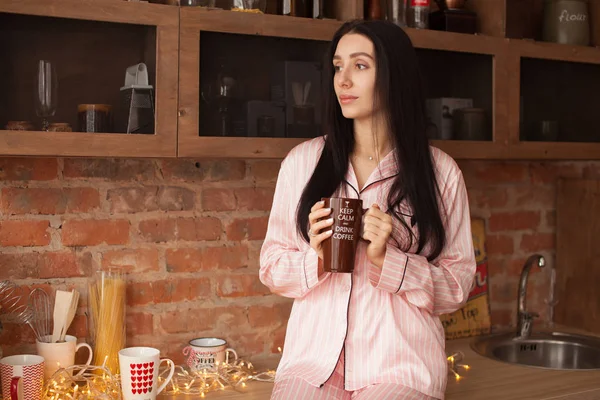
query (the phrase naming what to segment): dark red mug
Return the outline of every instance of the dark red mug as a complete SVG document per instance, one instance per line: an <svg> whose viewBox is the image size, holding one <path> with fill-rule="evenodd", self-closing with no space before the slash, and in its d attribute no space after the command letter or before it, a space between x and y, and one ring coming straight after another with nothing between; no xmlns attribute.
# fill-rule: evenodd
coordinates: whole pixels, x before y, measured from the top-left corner
<svg viewBox="0 0 600 400"><path fill-rule="evenodd" d="M352 273L354 269L355 257L356 249L361 233L362 218L365 211L362 207L362 200L358 199L344 198L337 198L321 198L324 203L324 207L332 209L331 214L325 219L333 218L333 225L330 227L333 232L331 236L322 242L324 270L325 272L342 273Z"/></svg>

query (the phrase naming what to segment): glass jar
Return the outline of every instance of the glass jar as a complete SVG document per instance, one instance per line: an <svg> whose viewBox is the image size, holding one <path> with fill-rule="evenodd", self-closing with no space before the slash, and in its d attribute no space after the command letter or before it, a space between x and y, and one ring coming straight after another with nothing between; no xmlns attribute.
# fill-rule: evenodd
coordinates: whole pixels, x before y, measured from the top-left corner
<svg viewBox="0 0 600 400"><path fill-rule="evenodd" d="M126 283L124 274L118 271L97 271L89 284L89 307L91 315L91 343L94 347L94 365L100 366L104 365L114 374L119 374L119 365L118 352L126 346L126 327L125 323L126 313Z"/></svg>
<svg viewBox="0 0 600 400"><path fill-rule="evenodd" d="M110 133L112 130L112 106L105 104L80 104L78 107L78 124L79 122L78 130L81 132L93 132Z"/></svg>
<svg viewBox="0 0 600 400"><path fill-rule="evenodd" d="M478 108L462 108L454 110L453 115L454 133L455 139L462 140L469 140L482 141L491 140L490 133L487 128L485 110Z"/></svg>
<svg viewBox="0 0 600 400"><path fill-rule="evenodd" d="M255 13L266 13L266 0L232 0L231 9L233 11L237 11Z"/></svg>

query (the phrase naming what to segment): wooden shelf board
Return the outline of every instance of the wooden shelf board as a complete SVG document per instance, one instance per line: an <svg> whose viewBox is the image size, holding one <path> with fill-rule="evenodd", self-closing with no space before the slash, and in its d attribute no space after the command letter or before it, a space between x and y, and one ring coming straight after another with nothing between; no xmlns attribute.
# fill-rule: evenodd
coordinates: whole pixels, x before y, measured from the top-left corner
<svg viewBox="0 0 600 400"><path fill-rule="evenodd" d="M178 157L184 158L197 157L220 158L258 158L263 159L268 158L279 159L283 159L292 148L301 143L310 139L296 138L259 138L237 137L199 137L191 139L182 139L179 146Z"/></svg>
<svg viewBox="0 0 600 400"><path fill-rule="evenodd" d="M504 160L517 159L524 160L547 159L600 159L600 143L552 143L536 142L505 145L498 143L483 141L434 140L430 144L440 149L456 159ZM309 139L290 138L201 137L183 140L179 148L178 157L185 158L201 157L218 158L270 158L283 159L291 149L300 143Z"/></svg>
<svg viewBox="0 0 600 400"><path fill-rule="evenodd" d="M584 143L562 142L520 142L509 145L510 159L529 159L533 160L537 159L552 160L589 160L600 159L600 143Z"/></svg>
<svg viewBox="0 0 600 400"><path fill-rule="evenodd" d="M126 23L144 25L155 25L170 24L173 18L177 18L178 7L141 2L130 2L122 0L1 0L0 5L0 12L50 17L77 19L121 23Z"/></svg>
<svg viewBox="0 0 600 400"><path fill-rule="evenodd" d="M510 50L515 52L520 56L526 58L533 58L572 62L585 63L600 64L600 49L595 47L587 46L578 46L528 40L514 39L508 39L508 45Z"/></svg>
<svg viewBox="0 0 600 400"><path fill-rule="evenodd" d="M487 55L495 55L503 51L506 41L505 39L490 36L428 30L405 28L414 46L418 48L447 51L462 52Z"/></svg>
<svg viewBox="0 0 600 400"><path fill-rule="evenodd" d="M295 138L273 138L221 137L199 137L191 139L180 138L181 144L179 148L178 157L243 158L274 158L279 159L284 158L293 147L309 139ZM490 142L438 140L431 142L432 145L448 153L454 158L461 159L503 159L507 157L505 147Z"/></svg>
<svg viewBox="0 0 600 400"><path fill-rule="evenodd" d="M12 156L60 156L113 157L176 157L175 141L171 138L157 135L134 134L96 133L68 132L20 131L0 130L0 154Z"/></svg>
<svg viewBox="0 0 600 400"><path fill-rule="evenodd" d="M448 154L455 159L504 159L508 157L507 149L504 145L490 141L474 141L452 140L432 140L429 144L440 149Z"/></svg>

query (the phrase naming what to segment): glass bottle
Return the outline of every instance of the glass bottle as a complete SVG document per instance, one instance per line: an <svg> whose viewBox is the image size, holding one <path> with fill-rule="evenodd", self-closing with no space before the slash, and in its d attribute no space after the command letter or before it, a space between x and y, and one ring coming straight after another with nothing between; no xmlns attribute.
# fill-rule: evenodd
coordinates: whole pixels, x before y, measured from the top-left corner
<svg viewBox="0 0 600 400"><path fill-rule="evenodd" d="M294 0L291 2L292 6L292 15L297 17L312 18L314 11L313 0Z"/></svg>
<svg viewBox="0 0 600 400"><path fill-rule="evenodd" d="M407 0L387 0L386 9L386 19L402 27L407 27L406 18L406 12Z"/></svg>
<svg viewBox="0 0 600 400"><path fill-rule="evenodd" d="M430 0L409 0L409 5L407 11L407 25L412 28L423 29L428 29L429 25Z"/></svg>
<svg viewBox="0 0 600 400"><path fill-rule="evenodd" d="M42 118L42 130L47 131L49 124L49 118L55 115L58 103L57 95L58 85L56 72L52 63L46 60L39 60L36 75L35 109L37 116Z"/></svg>
<svg viewBox="0 0 600 400"><path fill-rule="evenodd" d="M381 0L369 0L368 7L368 19L373 20L382 19Z"/></svg>

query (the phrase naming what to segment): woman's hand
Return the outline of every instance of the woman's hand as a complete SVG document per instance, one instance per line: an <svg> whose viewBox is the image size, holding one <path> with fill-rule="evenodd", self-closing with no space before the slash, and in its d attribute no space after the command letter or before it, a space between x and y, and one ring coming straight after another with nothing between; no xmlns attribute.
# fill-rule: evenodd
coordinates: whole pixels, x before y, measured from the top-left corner
<svg viewBox="0 0 600 400"><path fill-rule="evenodd" d="M366 213L363 220L362 238L367 241L370 242L367 247L367 257L371 263L381 268L385 258L387 241L392 232L392 217L380 210L379 206L377 204L373 204Z"/></svg>
<svg viewBox="0 0 600 400"><path fill-rule="evenodd" d="M312 208L308 218L309 220L309 229L308 233L310 238L310 245L317 253L320 260L323 260L323 255L322 242L332 235L332 230L328 229L333 225L333 218L324 219L331 214L331 208L324 208L324 201L316 202Z"/></svg>

